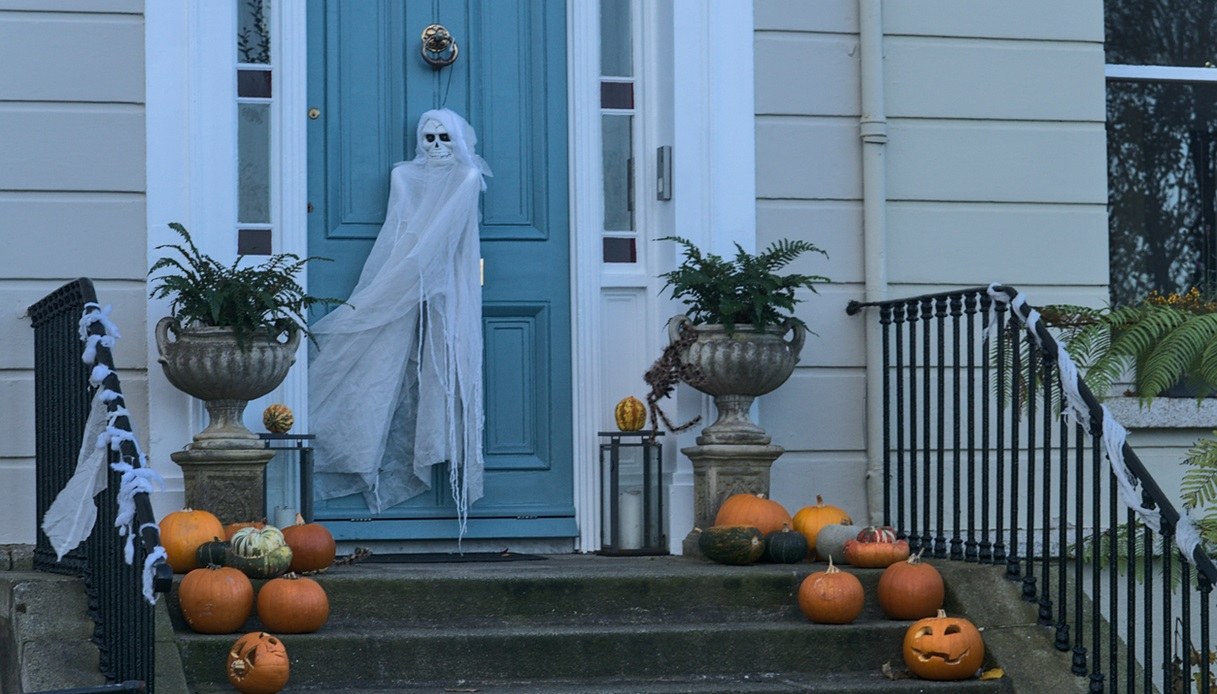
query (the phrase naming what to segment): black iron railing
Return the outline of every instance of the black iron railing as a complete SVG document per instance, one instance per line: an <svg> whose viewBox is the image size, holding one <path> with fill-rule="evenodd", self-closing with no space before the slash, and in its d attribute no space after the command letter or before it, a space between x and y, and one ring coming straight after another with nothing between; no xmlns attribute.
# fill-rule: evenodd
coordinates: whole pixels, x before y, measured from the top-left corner
<svg viewBox="0 0 1217 694"><path fill-rule="evenodd" d="M124 487L124 474L110 466L122 462L138 469L142 463L134 437L123 437L132 431L107 339L97 342L93 363L83 362L82 315L87 307L100 311L92 281L83 278L67 284L31 306L28 311L35 333L36 522L39 527L50 505L74 473L95 389L90 383L91 375L105 375L99 386L111 394L107 405L119 450L108 449L108 487L95 498L98 508L96 522L90 537L60 560L45 533L39 532L35 550L35 569L83 577L95 628L93 638L100 651L100 670L109 683L142 682L151 693L154 680L154 607L143 594L168 592L172 584L172 570L159 553L159 533L146 491L134 493L134 520L124 526L127 533L138 536L130 563L125 560L127 542L116 527L120 493ZM87 324L88 335L105 336L105 323L97 320ZM151 552L153 558L149 568L151 586L145 586L145 561Z"/></svg>
<svg viewBox="0 0 1217 694"><path fill-rule="evenodd" d="M981 287L881 302L850 302L848 313L874 308L879 320L883 366L883 519L927 556L999 565L1010 580L1020 582L1023 598L1038 605L1038 623L1054 630L1057 649L1072 653L1072 672L1088 678L1091 692L1211 692L1216 685L1209 660L1212 593L1217 571L1211 558L1199 544L1184 558L1175 536L1191 527L1168 499L1086 385L1075 378L1049 330L1013 287Z"/></svg>

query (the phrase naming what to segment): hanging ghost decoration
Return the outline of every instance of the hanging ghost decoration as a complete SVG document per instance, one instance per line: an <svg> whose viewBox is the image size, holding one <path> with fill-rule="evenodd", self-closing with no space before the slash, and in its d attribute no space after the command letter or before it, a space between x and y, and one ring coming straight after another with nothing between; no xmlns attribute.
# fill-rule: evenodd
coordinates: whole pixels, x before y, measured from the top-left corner
<svg viewBox="0 0 1217 694"><path fill-rule="evenodd" d="M479 264L478 201L490 169L474 151L476 136L471 126L457 113L444 109L425 112L418 121L416 157L392 167L386 218L349 300L312 326L318 345L311 359L309 384L310 426L316 435L315 495L323 500L361 493L371 511L377 514L431 488L432 465L449 463L449 478L464 536L468 506L483 495L483 432L481 299Z"/></svg>

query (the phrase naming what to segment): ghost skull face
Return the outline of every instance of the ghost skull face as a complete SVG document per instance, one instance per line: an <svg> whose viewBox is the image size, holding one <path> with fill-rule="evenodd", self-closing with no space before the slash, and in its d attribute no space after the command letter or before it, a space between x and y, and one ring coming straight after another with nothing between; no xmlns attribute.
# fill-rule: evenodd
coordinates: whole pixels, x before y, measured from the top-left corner
<svg viewBox="0 0 1217 694"><path fill-rule="evenodd" d="M450 161L454 155L450 135L444 125L437 120L431 119L424 124L422 131L422 145L428 159L432 162L443 162Z"/></svg>

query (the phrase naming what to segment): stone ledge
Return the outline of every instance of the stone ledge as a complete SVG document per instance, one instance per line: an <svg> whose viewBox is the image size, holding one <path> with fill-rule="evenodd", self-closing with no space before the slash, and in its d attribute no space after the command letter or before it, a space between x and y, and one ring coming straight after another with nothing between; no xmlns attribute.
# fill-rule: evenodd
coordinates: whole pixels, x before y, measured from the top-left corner
<svg viewBox="0 0 1217 694"><path fill-rule="evenodd" d="M1198 401L1193 398L1154 398L1148 405L1143 405L1139 399L1134 397L1112 397L1103 402L1116 420L1129 429L1217 429L1217 399L1211 398Z"/></svg>
<svg viewBox="0 0 1217 694"><path fill-rule="evenodd" d="M27 544L0 544L0 571L33 571L34 546Z"/></svg>

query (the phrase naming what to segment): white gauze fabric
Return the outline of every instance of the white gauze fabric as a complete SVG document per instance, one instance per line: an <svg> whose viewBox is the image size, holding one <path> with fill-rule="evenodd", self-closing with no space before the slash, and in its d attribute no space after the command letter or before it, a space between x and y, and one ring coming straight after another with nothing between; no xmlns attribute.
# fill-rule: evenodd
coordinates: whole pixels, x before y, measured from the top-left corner
<svg viewBox="0 0 1217 694"><path fill-rule="evenodd" d="M373 513L381 512L429 489L434 465L447 462L463 537L469 504L483 496L483 425L481 300L478 201L490 169L474 152L476 133L462 117L447 109L425 112L419 119L417 156L393 167L385 220L347 305L338 307L311 327L319 346L310 363L310 425L317 436L316 493L322 500L360 493ZM426 157L422 127L431 119L440 122L450 135L453 156L445 161Z"/></svg>

